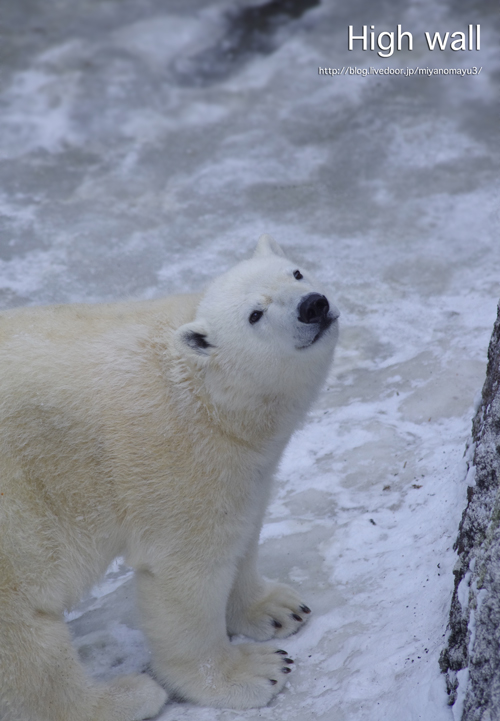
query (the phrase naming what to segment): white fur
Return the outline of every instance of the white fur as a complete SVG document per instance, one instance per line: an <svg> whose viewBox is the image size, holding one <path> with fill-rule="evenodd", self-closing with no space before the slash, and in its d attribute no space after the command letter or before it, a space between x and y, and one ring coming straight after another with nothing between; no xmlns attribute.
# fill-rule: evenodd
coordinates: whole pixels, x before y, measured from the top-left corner
<svg viewBox="0 0 500 721"><path fill-rule="evenodd" d="M256 570L257 544L271 478L286 443L324 381L336 342L336 322L311 346L313 328L297 319L297 304L305 294L318 291L318 284L300 267L303 279L294 279L295 266L271 238L263 236L254 256L214 281L203 296L180 296L145 302L28 308L0 313L0 685L0 717L6 721L133 721L157 715L169 692L199 704L238 709L264 705L285 685L287 663L273 644L231 644L227 634L243 634L261 641L295 633L305 620L302 602L291 588L262 580ZM63 615L121 553L136 570L137 595L142 621L152 652L155 681L143 675L122 678L107 686L87 679L71 646ZM256 308L264 312L259 322L251 324L248 317Z"/></svg>

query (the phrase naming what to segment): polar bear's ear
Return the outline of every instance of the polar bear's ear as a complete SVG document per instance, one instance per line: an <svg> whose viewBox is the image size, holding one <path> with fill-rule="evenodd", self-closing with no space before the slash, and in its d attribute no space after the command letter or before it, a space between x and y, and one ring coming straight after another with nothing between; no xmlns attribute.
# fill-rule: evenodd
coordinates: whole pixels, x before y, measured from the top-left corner
<svg viewBox="0 0 500 721"><path fill-rule="evenodd" d="M197 354L202 355L209 355L211 351L215 346L208 341L208 330L202 321L194 321L178 328L175 334L178 340Z"/></svg>
<svg viewBox="0 0 500 721"><path fill-rule="evenodd" d="M255 252L253 257L258 257L267 256L272 254L283 257L286 257L282 249L270 234L265 234L261 235L257 244Z"/></svg>

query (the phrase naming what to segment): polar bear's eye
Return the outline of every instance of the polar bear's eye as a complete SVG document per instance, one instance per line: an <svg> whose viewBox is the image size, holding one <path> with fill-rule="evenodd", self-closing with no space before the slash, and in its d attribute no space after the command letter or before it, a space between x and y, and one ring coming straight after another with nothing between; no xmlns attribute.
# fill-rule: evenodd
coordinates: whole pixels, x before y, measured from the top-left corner
<svg viewBox="0 0 500 721"><path fill-rule="evenodd" d="M249 320L250 324L254 324L258 322L262 316L263 315L263 311L253 311L249 317Z"/></svg>
<svg viewBox="0 0 500 721"><path fill-rule="evenodd" d="M299 280L303 279L303 275L301 273L298 269L294 271L293 274L296 279Z"/></svg>

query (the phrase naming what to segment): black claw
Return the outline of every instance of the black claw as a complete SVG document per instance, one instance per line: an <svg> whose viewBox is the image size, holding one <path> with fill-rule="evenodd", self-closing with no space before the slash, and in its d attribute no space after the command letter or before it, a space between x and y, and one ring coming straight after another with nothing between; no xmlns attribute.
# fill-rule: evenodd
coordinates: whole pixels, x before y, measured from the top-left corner
<svg viewBox="0 0 500 721"><path fill-rule="evenodd" d="M269 680L272 685L276 685L277 684L277 680L273 679L271 679Z"/></svg>
<svg viewBox="0 0 500 721"><path fill-rule="evenodd" d="M300 609L303 613L307 614L311 613L311 609L305 605L301 605L300 608Z"/></svg>
<svg viewBox="0 0 500 721"><path fill-rule="evenodd" d="M288 655L286 651L282 650L277 650L275 653L283 655Z"/></svg>
<svg viewBox="0 0 500 721"><path fill-rule="evenodd" d="M292 616L293 619L299 622L302 622L302 618L297 614L293 613Z"/></svg>
<svg viewBox="0 0 500 721"><path fill-rule="evenodd" d="M291 669L288 667L284 667L281 669L283 673L287 674L291 672Z"/></svg>
<svg viewBox="0 0 500 721"><path fill-rule="evenodd" d="M293 659L290 658L286 658L283 660L287 663L292 664L294 663Z"/></svg>
<svg viewBox="0 0 500 721"><path fill-rule="evenodd" d="M278 628L282 628L282 624L278 621L274 619L273 618L272 623L271 621L273 627Z"/></svg>

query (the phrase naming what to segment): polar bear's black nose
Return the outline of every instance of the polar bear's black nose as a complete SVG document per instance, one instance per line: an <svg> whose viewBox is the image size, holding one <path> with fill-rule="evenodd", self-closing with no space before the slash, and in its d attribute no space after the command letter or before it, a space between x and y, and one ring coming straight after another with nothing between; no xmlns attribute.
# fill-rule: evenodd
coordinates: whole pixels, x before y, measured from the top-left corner
<svg viewBox="0 0 500 721"><path fill-rule="evenodd" d="M311 293L303 297L298 307L299 320L304 323L313 323L323 321L326 317L329 310L329 304L326 297L317 293Z"/></svg>

